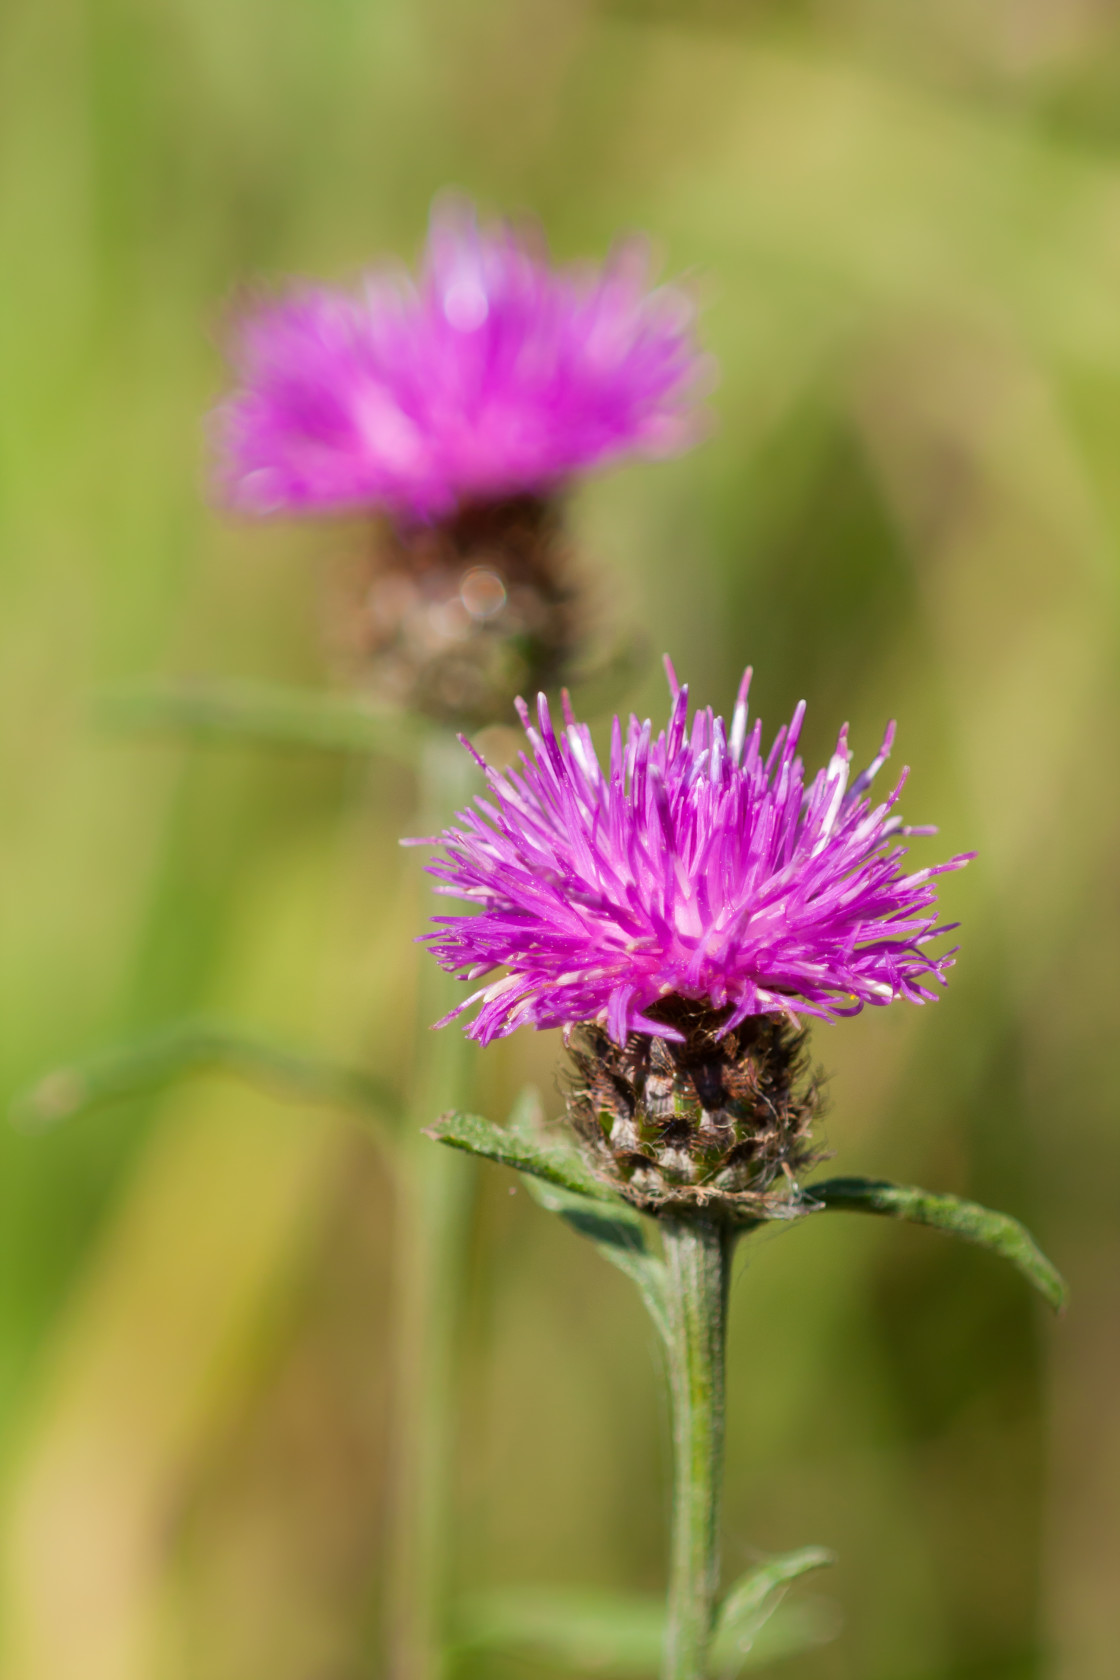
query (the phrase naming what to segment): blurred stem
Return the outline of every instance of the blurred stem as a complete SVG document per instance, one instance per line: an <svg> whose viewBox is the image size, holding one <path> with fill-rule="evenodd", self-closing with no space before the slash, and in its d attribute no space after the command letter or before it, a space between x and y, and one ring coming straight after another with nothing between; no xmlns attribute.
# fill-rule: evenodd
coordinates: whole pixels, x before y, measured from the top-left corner
<svg viewBox="0 0 1120 1680"><path fill-rule="evenodd" d="M420 1130L441 1113L467 1105L473 1048L457 1027L433 1034L431 1027L462 996L453 979L427 957L422 960L418 999L415 1106L399 1143L395 1300L397 1318L392 1532L389 1538L388 1622L390 1680L437 1680L443 1671L444 1621L452 1514L453 1439L455 1424L455 1336L475 1178L472 1161L452 1150L437 1148ZM469 756L455 739L435 738L426 743L421 762L420 818L424 834L437 833L470 797L473 768Z"/></svg>
<svg viewBox="0 0 1120 1680"><path fill-rule="evenodd" d="M719 1582L719 1519L724 1437L725 1353L728 1292L735 1231L717 1220L699 1213L662 1220L662 1237L666 1268L667 1360L672 1406L674 1457L670 1582L662 1680L706 1680L708 1650L713 1630Z"/></svg>

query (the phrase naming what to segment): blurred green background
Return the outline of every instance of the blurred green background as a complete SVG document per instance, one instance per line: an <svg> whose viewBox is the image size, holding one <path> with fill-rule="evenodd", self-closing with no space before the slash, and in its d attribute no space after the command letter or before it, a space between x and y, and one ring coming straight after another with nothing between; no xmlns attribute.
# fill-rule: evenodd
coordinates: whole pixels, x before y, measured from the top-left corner
<svg viewBox="0 0 1120 1680"><path fill-rule="evenodd" d="M844 1611L840 1639L785 1666L794 1680L1114 1680L1120 1643L1120 1130L1115 1122L1117 963L1117 552L1120 524L1120 13L1100 0L1011 0L924 8L881 0L471 0L8 0L0 19L0 537L3 553L2 1085L9 1094L50 1066L186 1012L218 1013L406 1078L422 888L396 838L416 820L408 774L379 762L125 740L95 726L97 690L151 674L247 676L324 687L321 596L338 538L329 530L231 526L205 503L200 422L224 378L212 334L239 283L294 271L342 279L381 251L417 252L433 191L452 183L491 209L537 212L562 257L602 253L617 229L644 228L705 299L704 337L723 365L710 441L680 462L627 469L584 488L573 511L605 611L640 622L705 700L725 705L748 658L768 731L807 697L811 761L850 717L859 759L896 715L911 819L941 823L921 858L975 846L979 861L943 888L963 949L945 1001L815 1031L815 1054L833 1073L827 1134L836 1166L964 1192L1026 1218L1071 1281L1074 1305L1057 1326L998 1262L920 1231L832 1219L756 1242L737 1288L732 1326L726 1563L814 1541L840 1553L825 1590ZM0 1666L6 1680L350 1680L373 1673L383 1604L392 1199L383 1161L356 1125L216 1079L110 1109L38 1140L0 1129ZM454 1542L460 1587L568 1581L657 1591L663 1579L667 1431L650 1332L630 1287L496 1169L484 1173L473 1234ZM557 1044L526 1036L482 1058L485 1101L496 1114L526 1076L552 1096ZM664 692L655 671L634 699L660 716Z"/></svg>

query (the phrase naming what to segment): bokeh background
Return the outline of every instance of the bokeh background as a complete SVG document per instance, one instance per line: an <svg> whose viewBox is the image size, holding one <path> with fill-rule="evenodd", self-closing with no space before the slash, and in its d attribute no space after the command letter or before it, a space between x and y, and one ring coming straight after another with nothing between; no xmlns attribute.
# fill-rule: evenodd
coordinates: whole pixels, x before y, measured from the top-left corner
<svg viewBox="0 0 1120 1680"><path fill-rule="evenodd" d="M1117 558L1120 518L1120 13L1104 0L1014 0L917 8L878 0L470 0L9 0L0 17L0 537L3 541L1 1079L9 1095L51 1066L187 1013L208 1012L406 1079L424 892L396 837L416 821L409 774L379 760L135 740L97 725L97 693L148 676L245 676L325 688L321 599L337 532L229 524L206 503L200 421L223 382L214 329L240 283L294 272L343 278L386 249L416 254L433 192L453 183L491 209L534 211L562 257L602 254L617 229L648 229L669 272L692 275L721 372L710 440L680 462L622 470L581 490L573 513L605 613L640 624L708 701L726 705L748 658L769 728L807 697L810 757L826 752L845 717L864 759L896 715L910 816L942 826L921 856L975 846L979 860L943 890L963 947L946 1000L816 1031L815 1054L831 1070L833 1166L971 1194L1026 1218L1072 1282L1073 1308L1057 1325L997 1261L924 1232L836 1218L758 1242L736 1290L731 1353L726 1563L814 1541L840 1554L826 1590L845 1616L840 1639L785 1666L796 1680L1114 1680L1120 1639L1120 1129L1117 1125ZM392 1185L370 1135L337 1115L208 1078L34 1138L0 1129L0 1670L7 1680L349 1680L374 1673L384 1612ZM667 1435L649 1330L626 1282L494 1169L480 1176L471 1242L453 1546L459 1587L567 1581L656 1591L663 1578ZM542 1036L486 1053L480 1099L497 1113L529 1076L554 1106L555 1042ZM664 709L656 669L634 691L640 709Z"/></svg>

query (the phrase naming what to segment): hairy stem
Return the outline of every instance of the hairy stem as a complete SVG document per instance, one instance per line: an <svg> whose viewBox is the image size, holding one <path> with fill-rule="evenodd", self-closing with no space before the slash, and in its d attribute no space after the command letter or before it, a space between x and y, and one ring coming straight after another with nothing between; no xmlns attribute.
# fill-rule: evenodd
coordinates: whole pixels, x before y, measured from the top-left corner
<svg viewBox="0 0 1120 1680"><path fill-rule="evenodd" d="M673 1417L674 1469L670 1579L663 1680L706 1680L708 1649L712 1633L719 1582L719 1518L723 1452L726 1316L734 1231L699 1211L661 1221L666 1268L667 1358Z"/></svg>
<svg viewBox="0 0 1120 1680"><path fill-rule="evenodd" d="M455 1413L455 1334L474 1187L474 1164L453 1151L435 1148L421 1131L438 1113L467 1105L473 1048L456 1028L433 1035L430 1028L460 996L451 978L425 957L419 986L414 1107L399 1141L394 1296L397 1318L393 1460L393 1513L387 1588L390 1680L439 1680L444 1668L444 1606L447 1598ZM455 740L434 739L422 757L421 832L436 833L470 797L470 758Z"/></svg>

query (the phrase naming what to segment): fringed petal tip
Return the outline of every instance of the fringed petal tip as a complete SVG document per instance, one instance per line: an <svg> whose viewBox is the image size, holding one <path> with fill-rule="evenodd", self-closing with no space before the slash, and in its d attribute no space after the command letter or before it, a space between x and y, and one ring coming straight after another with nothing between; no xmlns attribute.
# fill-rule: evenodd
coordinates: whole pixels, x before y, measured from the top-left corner
<svg viewBox="0 0 1120 1680"><path fill-rule="evenodd" d="M672 288L647 289L634 267L552 267L543 240L523 227L481 225L467 200L437 199L425 255L416 281L398 268L375 270L353 291L296 283L283 295L242 299L223 336L237 384L211 420L215 490L224 503L253 517L339 513L376 507L417 526L445 516L469 501L548 492L576 475L629 455L661 456L688 447L698 433L705 367L694 338L694 307Z"/></svg>
<svg viewBox="0 0 1120 1680"><path fill-rule="evenodd" d="M796 750L805 710L802 702L764 759L757 721L748 735L746 672L729 730L708 710L688 724L688 691L666 659L672 709L668 729L655 737L648 721L613 721L608 775L565 699L563 734L557 738L546 697L538 696L535 723L526 704L518 706L529 744L519 767L490 777L492 796L445 833L433 867L441 890L469 900L475 913L445 919L441 962L465 976L501 966L508 975L471 999L482 1004L470 1034L485 1043L527 1024L542 1029L596 1020L617 1044L633 1032L671 1035L654 1007L663 997L703 998L725 1015L725 1033L751 1014L834 1020L895 1001L927 1002L937 995L920 984L922 974L942 988L954 953L929 954L928 943L953 930L930 915L937 877L964 866L971 852L907 875L893 798L872 808L866 791L894 741L892 725L870 767L847 786L850 750L843 730L831 763L808 783Z"/></svg>

